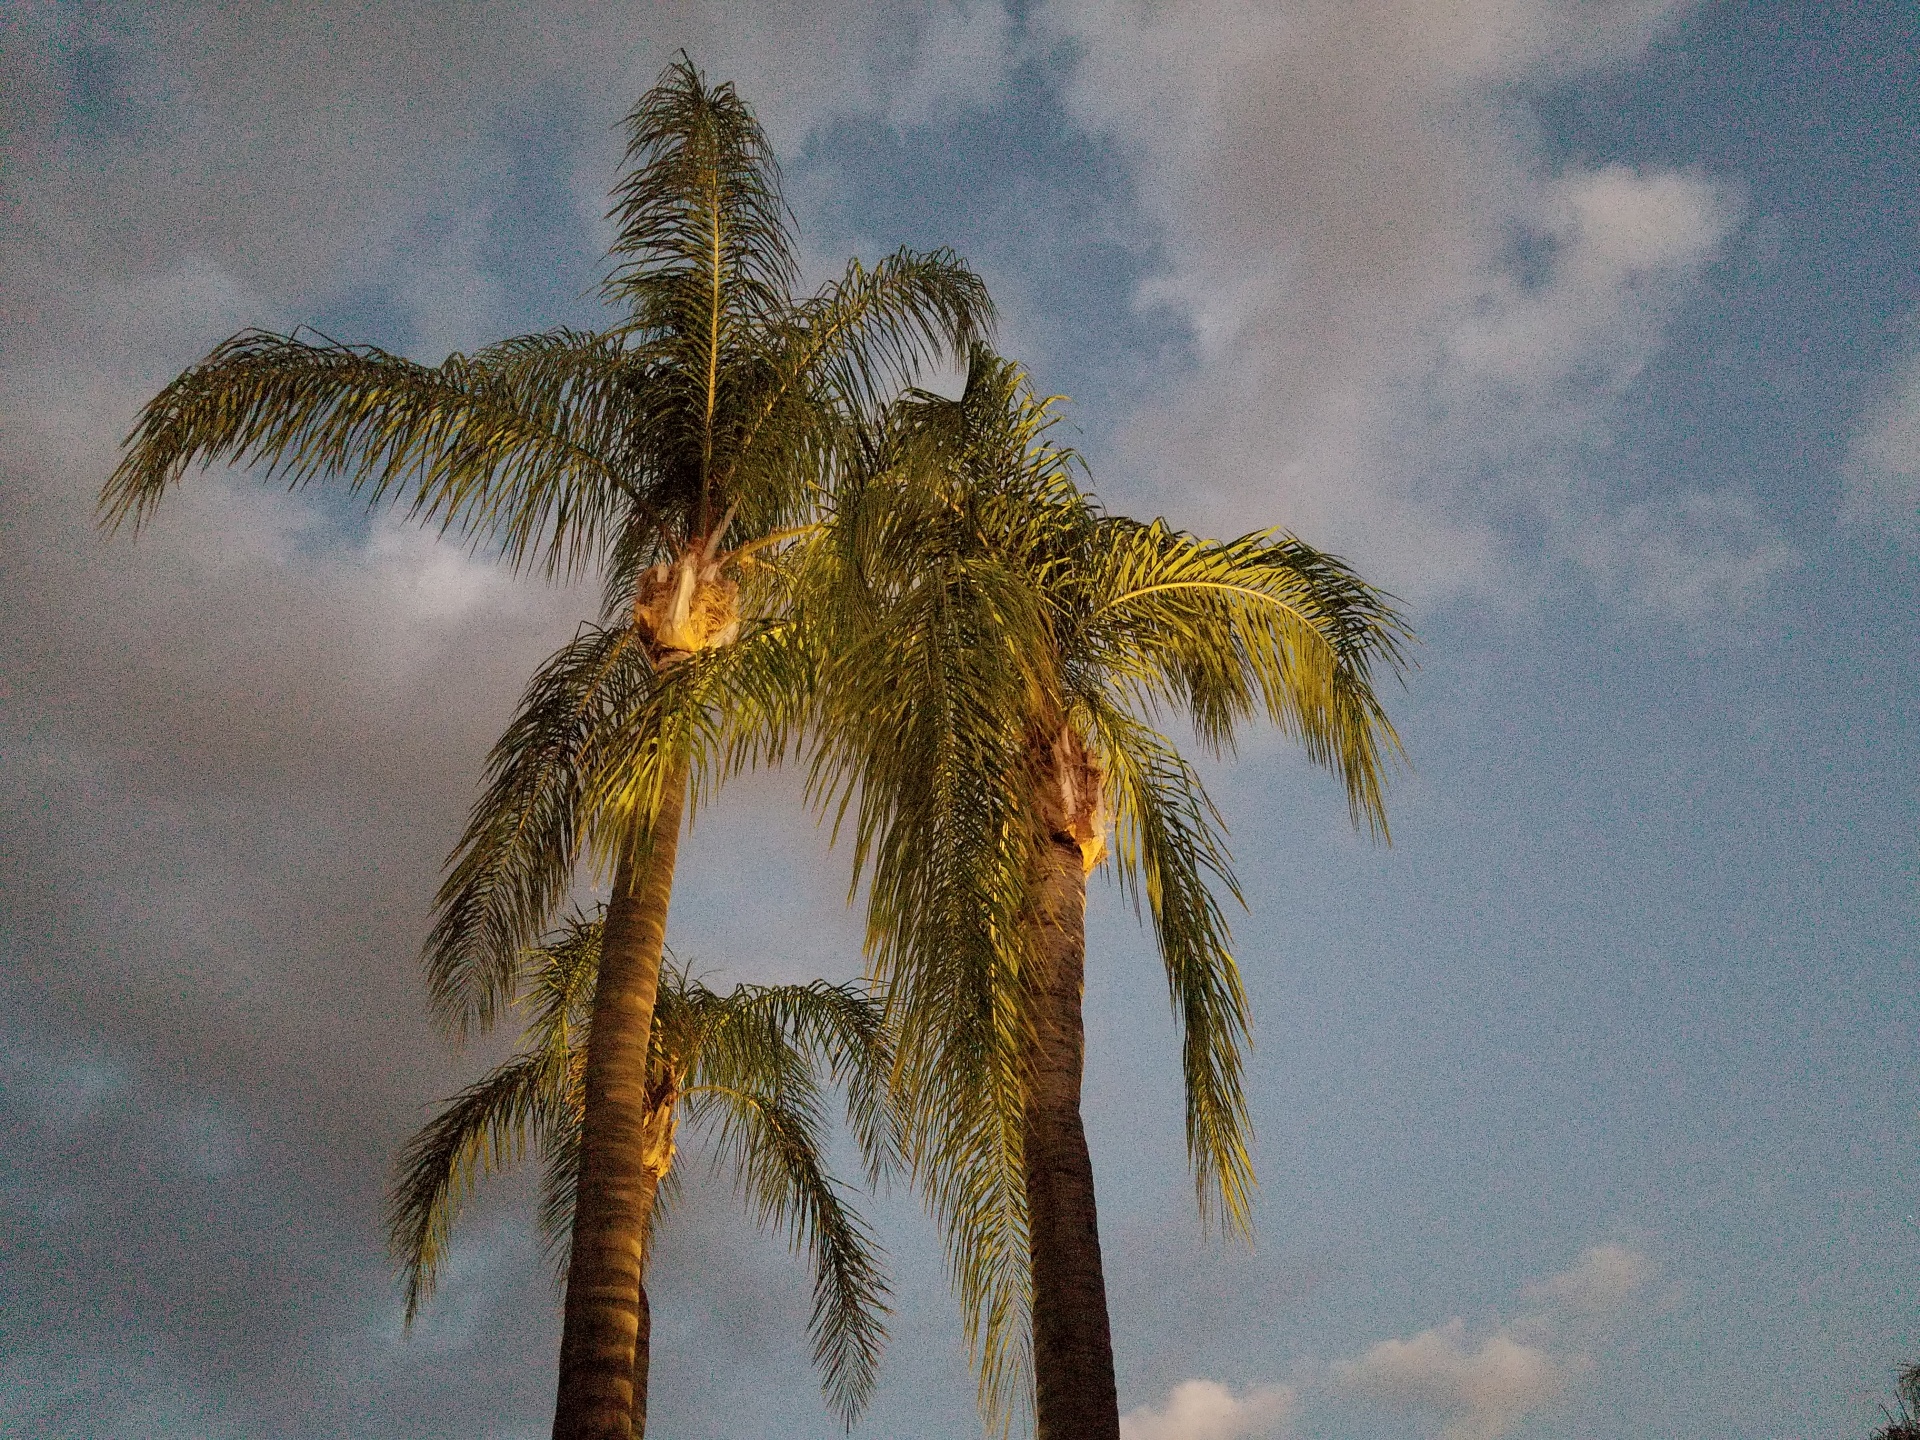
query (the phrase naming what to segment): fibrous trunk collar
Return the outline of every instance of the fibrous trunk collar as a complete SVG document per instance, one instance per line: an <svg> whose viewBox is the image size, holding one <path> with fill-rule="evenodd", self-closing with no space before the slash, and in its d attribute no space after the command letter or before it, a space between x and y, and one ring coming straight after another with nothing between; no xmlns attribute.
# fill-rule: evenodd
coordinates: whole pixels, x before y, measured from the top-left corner
<svg viewBox="0 0 1920 1440"><path fill-rule="evenodd" d="M671 563L661 563L644 572L637 584L632 618L656 652L692 654L734 643L740 631L739 585L722 573L727 560L709 558L703 546L692 545Z"/></svg>
<svg viewBox="0 0 1920 1440"><path fill-rule="evenodd" d="M1090 874L1107 853L1107 822L1103 770L1069 723L1063 723L1056 733L1035 743L1042 816L1049 834L1057 840L1073 842L1080 850L1084 874Z"/></svg>

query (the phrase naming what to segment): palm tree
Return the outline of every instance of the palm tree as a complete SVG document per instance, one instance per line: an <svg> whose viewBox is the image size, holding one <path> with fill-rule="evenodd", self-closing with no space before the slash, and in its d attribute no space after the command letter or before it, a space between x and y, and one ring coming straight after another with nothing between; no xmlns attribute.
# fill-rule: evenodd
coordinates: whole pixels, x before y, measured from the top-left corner
<svg viewBox="0 0 1920 1440"><path fill-rule="evenodd" d="M1897 1381L1898 1413L1887 1412L1887 1423L1875 1432L1873 1440L1920 1440L1920 1364L1902 1369Z"/></svg>
<svg viewBox="0 0 1920 1440"><path fill-rule="evenodd" d="M191 464L241 463L296 487L325 476L344 480L349 491L495 548L508 564L562 578L600 569L606 623L577 639L535 682L605 710L609 685L664 724L643 742L653 762L586 826L536 782L526 746L498 748L491 783L450 863L425 957L437 1013L459 1031L491 1025L509 993L518 957L546 928L585 853L613 883L588 1045L581 1161L556 1407L556 1437L625 1436L638 1310L649 1036L684 806L700 740L731 683L769 695L785 682L779 644L738 646L741 571L808 521L850 412L873 408L927 359L984 333L991 307L981 283L951 252L900 253L797 301L792 240L773 153L750 111L729 86L709 87L683 55L627 116L627 173L615 192L616 240L604 294L626 312L609 330L525 335L429 368L369 346L252 331L235 336L172 382L142 412L100 500L103 523L140 525ZM527 859L530 832L555 844ZM738 661L701 664L738 647Z"/></svg>
<svg viewBox="0 0 1920 1440"><path fill-rule="evenodd" d="M1245 1230L1252 1183L1241 1075L1248 1009L1213 886L1238 897L1215 812L1195 773L1153 722L1166 713L1186 719L1208 751L1230 753L1237 726L1259 709L1343 780L1352 817L1384 836L1383 761L1398 743L1371 686L1374 665L1398 670L1408 631L1388 600L1335 559L1270 531L1222 543L1104 513L1072 481L1073 455L1045 439L1053 402L1033 399L1017 366L977 349L959 401L919 394L868 437L861 474L843 483L832 528L810 551L797 605L818 654L818 732L809 784L815 800L854 823L856 873L869 876L868 947L894 1007L909 1164L945 1228L988 1414L1003 1423L1028 1369L1020 1321L1030 1302L1034 1415L1041 1440L1117 1438L1118 1414L1090 1158L1080 1113L1085 880L1112 848L1123 893L1148 905L1183 1037L1187 1140L1202 1212Z"/></svg>
<svg viewBox="0 0 1920 1440"><path fill-rule="evenodd" d="M850 1427L871 1392L884 1331L887 1291L868 1228L846 1201L822 1161L826 1102L820 1076L847 1086L848 1118L870 1156L884 1155L888 1138L882 1092L888 1061L882 1006L858 987L826 985L739 986L725 996L710 990L685 968L664 966L650 1040L648 1127L642 1165L651 1191L643 1262L664 1209L661 1186L671 1186L681 1127L702 1129L756 1218L810 1253L814 1268L813 1352L828 1397ZM530 1012L520 1050L457 1096L406 1146L392 1191L389 1235L404 1268L408 1323L432 1293L459 1209L480 1176L516 1163L531 1145L546 1162L539 1221L557 1256L567 1252L578 1183L590 1001L601 957L603 918L575 915L547 943L530 952L522 997ZM643 1283L634 1363L633 1436L644 1434L650 1353L650 1311Z"/></svg>

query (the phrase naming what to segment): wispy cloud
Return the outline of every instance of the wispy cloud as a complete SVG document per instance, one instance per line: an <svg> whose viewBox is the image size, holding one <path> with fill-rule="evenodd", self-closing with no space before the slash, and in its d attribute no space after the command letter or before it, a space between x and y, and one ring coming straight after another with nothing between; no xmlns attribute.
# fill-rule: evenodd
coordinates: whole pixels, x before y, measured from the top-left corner
<svg viewBox="0 0 1920 1440"><path fill-rule="evenodd" d="M1911 545L1920 544L1920 345L1903 355L1858 423L1851 438L1843 471L1842 520L1862 530L1888 535Z"/></svg>
<svg viewBox="0 0 1920 1440"><path fill-rule="evenodd" d="M1162 247L1137 301L1183 320L1192 340L1191 372L1139 406L1114 437L1102 477L1151 494L1179 488L1182 509L1225 531L1279 520L1351 555L1409 599L1511 587L1542 557L1513 554L1521 535L1544 538L1547 560L1588 576L1605 594L1683 614L1736 600L1780 569L1782 547L1756 511L1752 533L1672 531L1667 546L1746 547L1722 566L1743 580L1666 600L1588 563L1576 537L1621 519L1625 503L1606 482L1619 442L1611 426L1621 394L1663 344L1671 318L1740 222L1738 188L1698 169L1554 163L1519 95L1529 85L1626 60L1691 7L1657 0L1595 8L1546 0L1483 0L1441 7L1418 0L1272 6L1048 0L1034 22L1072 57L1066 97L1075 119L1129 154ZM1737 509L1745 497L1714 494L1713 504Z"/></svg>

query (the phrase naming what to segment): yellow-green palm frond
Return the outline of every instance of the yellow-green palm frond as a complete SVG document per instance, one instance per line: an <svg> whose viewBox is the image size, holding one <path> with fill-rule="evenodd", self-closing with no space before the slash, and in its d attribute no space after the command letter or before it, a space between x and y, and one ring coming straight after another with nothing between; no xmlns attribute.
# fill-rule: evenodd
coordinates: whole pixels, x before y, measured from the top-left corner
<svg viewBox="0 0 1920 1440"><path fill-rule="evenodd" d="M1229 1229L1246 1235L1251 1221L1250 1123L1242 1085L1243 1058L1248 1039L1247 999L1231 949L1229 929L1213 893L1216 885L1238 900L1239 892L1220 833L1221 821L1196 774L1166 739L1118 706L1100 698L1086 708L1083 718L1104 773L1114 821L1114 852L1122 890L1136 903L1146 900L1181 1036L1188 1152L1203 1218L1218 1214Z"/></svg>
<svg viewBox="0 0 1920 1440"><path fill-rule="evenodd" d="M1374 690L1375 670L1402 673L1410 630L1390 598L1358 579L1345 563L1290 536L1261 533L1226 542L1197 539L1166 525L1102 516L1092 536L1080 575L1072 646L1087 653L1108 685L1119 685L1149 707L1170 709L1190 721L1204 742L1216 750L1230 749L1236 727L1258 709L1343 780L1355 821L1384 834L1384 765L1399 743Z"/></svg>
<svg viewBox="0 0 1920 1440"><path fill-rule="evenodd" d="M569 1095L572 1078L568 1055L540 1048L515 1056L448 1101L446 1108L411 1140L401 1156L389 1204L389 1240L403 1270L406 1321L410 1323L433 1292L458 1212L480 1177L519 1162L530 1141L538 1144L570 1126Z"/></svg>
<svg viewBox="0 0 1920 1440"><path fill-rule="evenodd" d="M172 382L144 407L99 501L103 523L141 526L187 467L225 462L259 466L295 488L323 476L339 476L371 505L395 503L415 519L498 545L515 565L537 556L550 571L571 569L597 550L629 500L633 482L622 475L617 437L626 431L631 398L622 376L629 362L618 339L566 331L523 337L431 368L372 347L249 330L228 340Z"/></svg>

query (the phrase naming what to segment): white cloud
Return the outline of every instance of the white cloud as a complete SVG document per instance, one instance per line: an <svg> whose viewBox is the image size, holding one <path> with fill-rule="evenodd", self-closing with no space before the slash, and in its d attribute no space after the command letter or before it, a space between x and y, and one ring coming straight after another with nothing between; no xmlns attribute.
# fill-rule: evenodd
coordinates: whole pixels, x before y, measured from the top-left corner
<svg viewBox="0 0 1920 1440"><path fill-rule="evenodd" d="M1910 544L1920 543L1920 349L1915 349L1896 366L1882 394L1864 413L1851 439L1843 471L1844 485L1841 510L1843 520L1859 528L1884 532Z"/></svg>
<svg viewBox="0 0 1920 1440"><path fill-rule="evenodd" d="M1730 230L1738 209L1724 187L1702 177L1669 170L1641 173L1618 165L1561 174L1542 190L1534 235L1553 255L1545 283L1529 287L1511 272L1497 274L1471 316L1454 332L1448 349L1471 376L1542 395L1584 368L1594 370L1606 385L1617 386L1631 379L1659 343L1660 322L1675 289L1709 259Z"/></svg>
<svg viewBox="0 0 1920 1440"><path fill-rule="evenodd" d="M1589 1248L1570 1269L1530 1283L1523 1292L1525 1298L1547 1304L1576 1316L1616 1316L1639 1296L1658 1274L1658 1266L1646 1255L1626 1245L1613 1243Z"/></svg>
<svg viewBox="0 0 1920 1440"><path fill-rule="evenodd" d="M1285 1432L1302 1408L1336 1407L1353 1399L1438 1417L1442 1440L1499 1440L1530 1417L1555 1406L1597 1365L1606 1341L1659 1272L1654 1260L1628 1245L1613 1243L1588 1248L1569 1269L1526 1284L1519 1313L1476 1334L1458 1317L1407 1337L1382 1340L1350 1359L1308 1368L1301 1384L1254 1386L1237 1396L1217 1382L1195 1379L1174 1387L1163 1407L1140 1407L1122 1418L1123 1440L1250 1440Z"/></svg>
<svg viewBox="0 0 1920 1440"><path fill-rule="evenodd" d="M1458 1318L1407 1339L1381 1341L1357 1360L1335 1368L1339 1384L1356 1393L1394 1403L1437 1411L1449 1417L1442 1432L1444 1440L1499 1440L1530 1414L1559 1398L1588 1363L1583 1356L1556 1356L1541 1347L1523 1343L1505 1331L1496 1332L1474 1347L1467 1342L1465 1322Z"/></svg>
<svg viewBox="0 0 1920 1440"><path fill-rule="evenodd" d="M1260 1440L1280 1434L1298 1405L1298 1392L1286 1385L1257 1385L1236 1396L1225 1386L1209 1380L1195 1379L1176 1384L1162 1407L1140 1406L1121 1417L1121 1440Z"/></svg>
<svg viewBox="0 0 1920 1440"><path fill-rule="evenodd" d="M1571 539L1574 556L1640 613L1669 617L1697 627L1746 610L1778 576L1796 564L1795 554L1743 493L1690 492L1596 516Z"/></svg>
<svg viewBox="0 0 1920 1440"><path fill-rule="evenodd" d="M1549 0L1358 0L1354 3L1219 4L1212 0L1047 0L1034 22L1072 57L1066 100L1075 120L1133 157L1139 199L1159 228L1160 256L1137 301L1179 316L1191 332L1195 365L1189 377L1135 409L1101 468L1105 488L1160 498L1177 486L1181 510L1211 529L1233 531L1278 520L1354 559L1410 600L1513 583L1515 532L1545 532L1558 560L1579 559L1559 537L1585 531L1620 508L1598 486L1567 483L1605 449L1617 395L1659 347L1670 315L1738 222L1739 196L1724 180L1689 170L1550 165L1516 86L1629 58L1690 6L1656 0L1596 7ZM1768 532L1753 538L1758 555L1775 544Z"/></svg>
<svg viewBox="0 0 1920 1440"><path fill-rule="evenodd" d="M1521 1294L1528 1304L1513 1320L1494 1327L1475 1344L1463 1319L1457 1318L1404 1339L1384 1339L1356 1359L1333 1367L1334 1383L1348 1392L1387 1403L1435 1412L1444 1418L1443 1440L1499 1440L1529 1416L1554 1404L1597 1363L1592 1347L1605 1337L1607 1325L1618 1323L1658 1271L1653 1260L1631 1247L1616 1243L1591 1247L1567 1270L1527 1283Z"/></svg>

